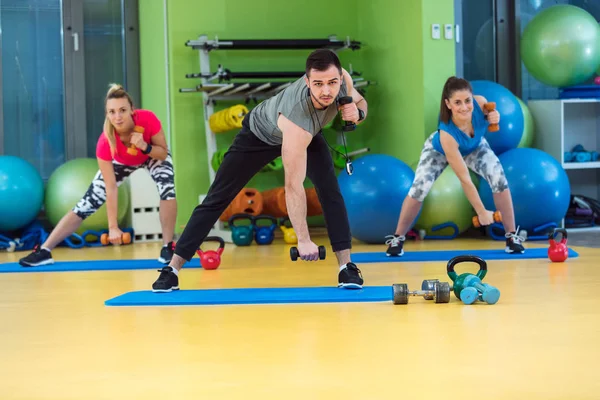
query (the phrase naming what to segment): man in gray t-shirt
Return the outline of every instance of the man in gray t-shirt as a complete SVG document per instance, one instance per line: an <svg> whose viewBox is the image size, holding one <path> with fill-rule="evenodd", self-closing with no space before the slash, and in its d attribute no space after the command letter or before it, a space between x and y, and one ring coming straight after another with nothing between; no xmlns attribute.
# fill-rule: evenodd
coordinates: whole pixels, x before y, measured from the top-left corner
<svg viewBox="0 0 600 400"><path fill-rule="evenodd" d="M249 122L251 130L258 138L268 144L275 145L283 145L283 135L279 126L280 114L291 122L314 136L320 132L322 128L334 119L338 112L338 107L331 93L327 93L327 98L315 107L314 101L307 83L308 77L305 75L290 86L275 96L264 101L257 105L249 115ZM331 82L339 89L338 98L348 96L346 81L336 76L336 82Z"/></svg>
<svg viewBox="0 0 600 400"><path fill-rule="evenodd" d="M303 183L307 176L315 186L323 211L331 245L339 263L338 286L351 289L362 288L363 280L360 270L351 262L350 253L352 239L345 204L338 183L329 147L321 131L341 111L342 120L358 124L365 119L367 112L367 102L354 88L350 75L343 69L335 52L327 49L319 49L310 54L306 62L305 75L275 96L260 103L245 117L240 131L225 155L213 182L204 201L195 208L177 244L170 264L162 269L159 277L153 285L154 292L167 292L178 289L178 274L183 264L191 259L225 209L253 176L274 159L281 156L285 173L285 195L288 214L298 239L298 251L301 259L313 261L318 260L318 246L310 239L306 218L306 197ZM349 96L353 99L349 104L340 105L340 98Z"/></svg>

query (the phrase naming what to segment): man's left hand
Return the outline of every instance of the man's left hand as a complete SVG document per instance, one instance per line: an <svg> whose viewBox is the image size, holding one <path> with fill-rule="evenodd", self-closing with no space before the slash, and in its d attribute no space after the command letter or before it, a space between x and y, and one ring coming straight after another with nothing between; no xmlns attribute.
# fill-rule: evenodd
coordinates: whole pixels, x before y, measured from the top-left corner
<svg viewBox="0 0 600 400"><path fill-rule="evenodd" d="M355 103L351 101L351 103L340 106L339 109L342 113L342 120L347 121L353 122L354 123L358 122L359 116L358 109Z"/></svg>

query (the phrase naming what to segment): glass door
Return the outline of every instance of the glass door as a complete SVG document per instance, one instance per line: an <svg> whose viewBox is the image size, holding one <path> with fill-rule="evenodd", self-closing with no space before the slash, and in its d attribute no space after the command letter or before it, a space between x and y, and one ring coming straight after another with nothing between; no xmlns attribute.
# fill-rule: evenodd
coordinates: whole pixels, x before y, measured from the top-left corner
<svg viewBox="0 0 600 400"><path fill-rule="evenodd" d="M0 82L2 97L2 114L0 138L0 153L18 156L32 163L46 179L56 167L65 162L65 103L62 24L61 0L2 0L0 4L1 58Z"/></svg>
<svg viewBox="0 0 600 400"><path fill-rule="evenodd" d="M0 0L0 91L3 98L0 115L0 153L24 158L33 164L46 180L59 165L73 158L95 157L96 142L103 129L104 113L104 98L109 84L115 82L123 84L136 101L140 102L137 8L137 0Z"/></svg>
<svg viewBox="0 0 600 400"><path fill-rule="evenodd" d="M458 30L456 48L456 64L457 75L468 80L496 80L496 54L495 9L495 0L455 0L455 20Z"/></svg>
<svg viewBox="0 0 600 400"><path fill-rule="evenodd" d="M86 125L87 137L87 156L95 157L96 142L102 131L105 117L104 106L104 99L110 83L120 83L132 96L139 108L139 74L127 72L139 70L134 66L139 58L137 54L137 6L133 1L115 0L83 0L83 24L85 48L85 100L87 121Z"/></svg>

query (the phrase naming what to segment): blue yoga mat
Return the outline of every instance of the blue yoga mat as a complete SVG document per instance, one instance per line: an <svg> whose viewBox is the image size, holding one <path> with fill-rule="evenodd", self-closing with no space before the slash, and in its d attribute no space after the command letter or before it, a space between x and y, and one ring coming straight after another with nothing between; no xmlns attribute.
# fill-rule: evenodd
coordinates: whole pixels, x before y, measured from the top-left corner
<svg viewBox="0 0 600 400"><path fill-rule="evenodd" d="M24 267L17 263L10 263L0 264L0 273L56 272L75 271L93 271L116 270L142 270L161 269L163 265L155 259L131 259L127 260L100 260L78 261L57 261L53 264L49 265L34 267ZM187 268L201 268L200 263L198 259L193 259L184 265Z"/></svg>
<svg viewBox="0 0 600 400"><path fill-rule="evenodd" d="M523 254L508 254L502 249L457 250L429 251L405 251L404 255L400 257L390 257L386 256L385 252L369 252L355 253L351 255L352 261L356 263L377 263L402 262L449 261L450 259L459 255L473 255L478 256L486 260L539 259L548 259L547 248L527 248ZM578 257L578 253L569 248L569 257L573 258Z"/></svg>
<svg viewBox="0 0 600 400"><path fill-rule="evenodd" d="M333 287L281 288L252 288L230 289L184 290L175 291L168 293L154 293L150 291L136 291L127 293L105 301L105 306L164 306L187 305L222 305L245 304L271 304L294 303L329 303L352 302L380 302L392 300L392 285L388 286L376 286L353 290Z"/></svg>

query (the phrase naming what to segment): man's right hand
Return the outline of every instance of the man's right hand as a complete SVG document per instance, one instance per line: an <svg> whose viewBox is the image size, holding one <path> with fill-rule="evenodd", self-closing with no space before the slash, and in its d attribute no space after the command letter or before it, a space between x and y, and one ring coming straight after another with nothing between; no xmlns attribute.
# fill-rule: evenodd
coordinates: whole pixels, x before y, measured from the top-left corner
<svg viewBox="0 0 600 400"><path fill-rule="evenodd" d="M300 256L300 259L307 261L319 261L319 255L318 246L310 240L306 240L308 241L303 241L298 243L298 252Z"/></svg>
<svg viewBox="0 0 600 400"><path fill-rule="evenodd" d="M495 222L494 221L493 213L492 211L484 210L483 212L479 213L478 212L478 217L480 225L485 226L490 225Z"/></svg>

